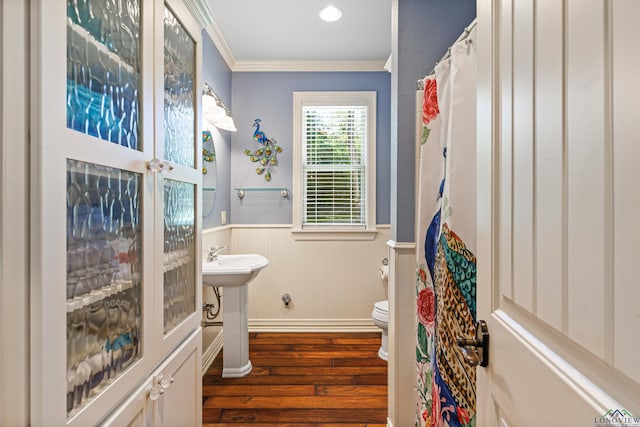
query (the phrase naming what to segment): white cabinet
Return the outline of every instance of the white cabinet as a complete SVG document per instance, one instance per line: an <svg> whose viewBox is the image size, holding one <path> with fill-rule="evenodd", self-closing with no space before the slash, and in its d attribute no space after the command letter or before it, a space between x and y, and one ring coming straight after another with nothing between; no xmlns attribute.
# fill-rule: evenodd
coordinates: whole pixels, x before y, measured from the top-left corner
<svg viewBox="0 0 640 427"><path fill-rule="evenodd" d="M175 405L185 406L184 399L197 395L200 382L193 381L190 365L172 366L181 356L187 338L199 333L201 314L200 240L201 148L200 124L201 62L201 33L182 0L72 0L31 2L31 193L30 416L31 425L93 426L116 414L129 421L123 425L147 425L149 403L142 390L157 379L157 370L164 364L173 378L188 375L187 381L176 382L152 405L159 418ZM171 387L180 391L180 397L168 392Z"/></svg>
<svg viewBox="0 0 640 427"><path fill-rule="evenodd" d="M163 387L164 391L155 402L154 415L154 426L163 427L199 426L202 422L202 391L201 384L202 378L201 369L201 357L202 353L201 346L201 330L197 333L157 370L154 376L156 382L156 386Z"/></svg>
<svg viewBox="0 0 640 427"><path fill-rule="evenodd" d="M106 427L145 427L149 426L160 427L200 426L202 422L201 403L202 399L201 386L201 333L199 329L184 343L122 404L118 408L101 426Z"/></svg>

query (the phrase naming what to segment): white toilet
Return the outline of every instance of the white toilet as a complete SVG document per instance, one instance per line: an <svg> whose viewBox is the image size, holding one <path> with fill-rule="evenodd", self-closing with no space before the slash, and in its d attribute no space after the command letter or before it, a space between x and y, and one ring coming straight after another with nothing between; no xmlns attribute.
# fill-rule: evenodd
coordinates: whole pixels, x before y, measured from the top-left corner
<svg viewBox="0 0 640 427"><path fill-rule="evenodd" d="M388 315L389 307L388 300L383 300L375 303L372 313L372 317L375 324L377 326L382 330L381 345L378 351L378 355L382 360L388 361Z"/></svg>

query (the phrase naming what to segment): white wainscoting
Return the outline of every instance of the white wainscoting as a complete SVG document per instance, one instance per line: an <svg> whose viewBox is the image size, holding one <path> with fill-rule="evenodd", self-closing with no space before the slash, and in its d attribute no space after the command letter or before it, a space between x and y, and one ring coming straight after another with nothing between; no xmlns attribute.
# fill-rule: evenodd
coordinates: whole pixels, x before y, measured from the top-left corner
<svg viewBox="0 0 640 427"><path fill-rule="evenodd" d="M205 258L207 249L214 245L225 245L231 247L231 253L259 253L268 258L270 263L249 286L249 327L251 331L308 331L341 331L350 332L379 331L371 319L371 313L375 302L387 299L387 281L381 279L380 270L383 259L388 258L388 247L386 243L390 237L389 225L379 225L377 234L373 241L296 241L291 237L291 225L231 225L204 230L202 239ZM205 287L202 295L205 302L215 301L211 288ZM284 293L291 295L292 301L288 308L281 302ZM203 343L205 350L212 343ZM222 320L222 314L215 320Z"/></svg>
<svg viewBox="0 0 640 427"><path fill-rule="evenodd" d="M378 226L378 233L373 241L295 241L291 235L291 225L232 225L229 237L226 230L216 230L204 233L203 242L205 248L214 244L228 244L232 253L260 253L269 259L270 263L249 286L249 330L272 331L379 331L372 322L371 315L374 303L387 298L387 282L382 280L379 269L383 259L388 258L388 248L385 244L390 235L389 226ZM292 301L288 308L281 302L284 293L290 294Z"/></svg>

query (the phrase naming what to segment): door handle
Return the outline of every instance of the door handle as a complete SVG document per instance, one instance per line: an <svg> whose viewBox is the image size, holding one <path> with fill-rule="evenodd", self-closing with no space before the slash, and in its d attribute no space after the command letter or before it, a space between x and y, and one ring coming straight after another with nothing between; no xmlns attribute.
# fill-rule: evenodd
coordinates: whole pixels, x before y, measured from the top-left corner
<svg viewBox="0 0 640 427"><path fill-rule="evenodd" d="M161 161L155 158L146 163L147 169L154 173L162 173L163 175L173 170L174 168L172 164L167 161Z"/></svg>
<svg viewBox="0 0 640 427"><path fill-rule="evenodd" d="M489 362L489 334L487 324L484 320L480 320L475 324L476 330L476 334L475 338L469 338L457 337L456 341L458 346L462 351L466 362L472 366L476 366L487 367Z"/></svg>

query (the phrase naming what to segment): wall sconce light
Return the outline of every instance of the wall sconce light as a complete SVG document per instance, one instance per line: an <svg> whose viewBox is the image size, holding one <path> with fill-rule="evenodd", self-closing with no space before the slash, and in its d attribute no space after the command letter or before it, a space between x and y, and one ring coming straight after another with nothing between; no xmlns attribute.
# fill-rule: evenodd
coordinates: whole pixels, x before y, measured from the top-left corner
<svg viewBox="0 0 640 427"><path fill-rule="evenodd" d="M237 130L230 111L223 103L220 98L215 92L209 84L205 83L203 93L202 105L204 126L214 126L220 129L235 132Z"/></svg>

